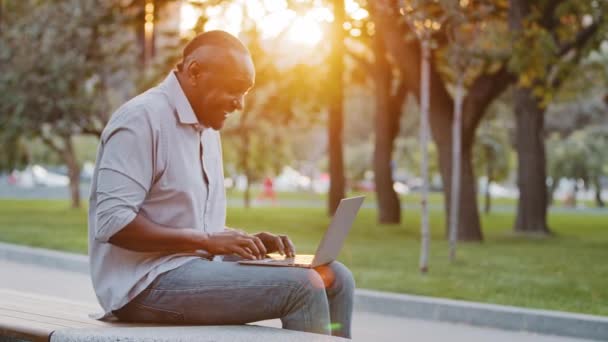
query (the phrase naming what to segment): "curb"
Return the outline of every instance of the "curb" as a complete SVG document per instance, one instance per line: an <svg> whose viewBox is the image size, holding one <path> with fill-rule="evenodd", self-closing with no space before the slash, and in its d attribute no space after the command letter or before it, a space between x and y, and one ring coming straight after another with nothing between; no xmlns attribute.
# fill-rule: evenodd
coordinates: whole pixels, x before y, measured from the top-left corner
<svg viewBox="0 0 608 342"><path fill-rule="evenodd" d="M596 340L608 340L608 317L546 310L528 309L516 307L412 295L384 292L362 289L356 289L355 306L356 310L394 316L425 320L456 323L515 331L524 331L533 333L575 337ZM5 260L48 267L80 273L89 274L88 257L84 255L16 245L4 243L0 243L0 260Z"/></svg>
<svg viewBox="0 0 608 342"><path fill-rule="evenodd" d="M522 331L540 334L565 336L604 341L608 340L608 317L548 310L530 309L517 307L429 297L373 291L362 289L357 289L355 306L357 310L402 317L425 320L456 323L515 331Z"/></svg>
<svg viewBox="0 0 608 342"><path fill-rule="evenodd" d="M74 272L89 274L89 266L88 257L84 255L75 253L61 252L47 249L3 243L0 242L0 260L4 260L47 267Z"/></svg>

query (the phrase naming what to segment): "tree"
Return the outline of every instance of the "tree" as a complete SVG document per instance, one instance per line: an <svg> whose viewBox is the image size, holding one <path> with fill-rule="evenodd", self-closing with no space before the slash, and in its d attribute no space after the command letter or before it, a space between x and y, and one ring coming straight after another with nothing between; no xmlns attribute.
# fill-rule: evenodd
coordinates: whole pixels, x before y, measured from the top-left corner
<svg viewBox="0 0 608 342"><path fill-rule="evenodd" d="M14 11L10 26L5 26L0 37L3 52L0 67L0 102L4 103L2 120L0 124L0 135L6 137L39 138L52 150L59 155L68 168L73 207L80 206L79 185L80 167L75 156L73 136L77 134L99 134L104 124L108 109L107 94L107 80L120 69L128 67L130 62L129 42L121 24L123 17L111 1L87 1L64 0L40 3L36 1L24 2L20 11Z"/></svg>
<svg viewBox="0 0 608 342"><path fill-rule="evenodd" d="M601 208L605 207L605 203L602 197L602 178L608 176L608 128L604 127L595 127L587 130L587 144L589 153L587 161L588 164L589 184L595 188L595 195L596 205Z"/></svg>
<svg viewBox="0 0 608 342"><path fill-rule="evenodd" d="M320 75L325 71L323 66L303 63L298 59L287 61L288 58L278 63L284 32L272 41L264 41L259 30L259 23L244 15L240 36L250 52L256 67L256 76L255 85L246 97L246 104L237 117L238 121L229 121L223 131L226 164L231 165L234 171L242 172L246 176L247 184L243 195L245 207L249 207L251 202L250 185L270 173L279 174L283 166L293 159L293 155L291 139L296 131L307 128L319 120L319 115L326 100L317 86Z"/></svg>
<svg viewBox="0 0 608 342"><path fill-rule="evenodd" d="M474 163L476 174L483 174L487 180L484 189L484 213L488 214L491 210L491 183L506 179L510 170L510 147L508 133L504 128L504 124L495 120L486 119L485 124L482 124L478 132L474 149Z"/></svg>
<svg viewBox="0 0 608 342"><path fill-rule="evenodd" d="M129 19L132 28L135 34L135 41L138 47L137 51L137 55L141 63L147 66L154 62L154 58L157 57L157 48L159 37L164 34L158 30L157 24L164 14L162 10L172 3L181 3L177 0L122 0L119 5L121 9ZM195 5L204 6L210 6L218 1L214 0L203 4L195 3Z"/></svg>
<svg viewBox="0 0 608 342"><path fill-rule="evenodd" d="M463 102L461 191L460 198L458 240L478 241L483 240L476 201L475 179L472 164L472 148L476 129L491 101L504 91L513 78L503 63L505 46L500 39L493 39L501 29L500 22L505 20L500 16L507 10L498 2L490 17L494 19L488 21L487 29L489 38L483 42L486 57L482 66L472 79L467 82L470 86ZM451 143L452 139L453 99L447 89L447 85L440 72L445 62L436 55L431 59L430 72L431 95L430 122L432 136L437 147L442 181L444 188L447 212L449 212L449 201L451 184L452 154ZM400 14L396 1L383 1L383 10L378 11L377 31L382 32L388 52L395 61L400 61L397 65L408 89L415 94L419 93L420 83L416 76L420 74L421 51L416 40L412 40L411 31ZM441 37L446 32L439 30L436 41L439 46L435 51L442 51L447 39Z"/></svg>
<svg viewBox="0 0 608 342"><path fill-rule="evenodd" d="M334 19L331 31L331 50L329 60L330 69L328 77L330 98L328 116L328 138L329 160L330 187L328 201L328 211L330 215L334 214L340 201L345 195L345 185L343 151L343 105L344 97L343 93L344 61L344 32L343 25L345 18L344 0L333 0L332 4L333 6Z"/></svg>
<svg viewBox="0 0 608 342"><path fill-rule="evenodd" d="M4 7L5 7L4 0L0 0L0 28L1 26L5 10Z"/></svg>
<svg viewBox="0 0 608 342"><path fill-rule="evenodd" d="M401 207L399 198L394 189L394 181L393 172L395 168L394 143L400 132L400 120L402 112L402 107L408 90L405 86L397 69L391 61L380 32L376 30L377 15L375 7L367 5L368 16L362 17L348 17L344 27L348 32L345 46L347 54L347 61L355 61L349 70L349 84L360 82L369 87L373 94L374 110L374 146L373 154L374 187L377 199L378 222L385 224L396 224L401 222Z"/></svg>
<svg viewBox="0 0 608 342"><path fill-rule="evenodd" d="M9 172L15 169L23 168L30 163L30 157L25 143L21 137L12 135L0 136L0 146L2 146L2 152L0 155L0 173L5 171Z"/></svg>
<svg viewBox="0 0 608 342"><path fill-rule="evenodd" d="M516 126L516 147L518 154L518 171L517 176L520 193L514 227L515 232L547 235L551 233L547 223L547 207L548 201L546 181L546 156L543 135L546 106L555 92L577 67L581 59L598 46L606 25L603 16L606 10L605 2L583 1L546 1L535 3L519 0L511 0L509 10L509 26L514 38L514 51L508 67L518 74L518 82L513 91Z"/></svg>
<svg viewBox="0 0 608 342"><path fill-rule="evenodd" d="M449 19L446 31L450 43L447 48L448 60L455 74L454 106L452 128L452 164L451 177L449 223L448 227L450 248L449 257L451 261L455 260L456 244L458 237L458 231L460 198L462 147L462 114L465 91L465 79L470 69L478 68L480 63L474 53L478 32L481 25L480 21L485 19L482 11L486 8L482 8L474 12L465 10L469 2L461 2L448 1L441 3Z"/></svg>
<svg viewBox="0 0 608 342"><path fill-rule="evenodd" d="M248 183L244 195L245 208L250 206L250 184L260 179L270 171L276 174L280 172L283 165L293 158L290 141L295 131L307 128L318 119L316 114L320 113L320 105L314 100L318 96L316 84L318 68L300 63L284 69L277 69L271 52L261 47L259 37L248 35L248 47L256 63L256 85L247 97L247 104L238 117L238 123L227 126L223 134L226 138L225 148L230 156L230 149L235 149L228 161L235 160L236 169L244 173Z"/></svg>
<svg viewBox="0 0 608 342"><path fill-rule="evenodd" d="M553 184L557 184L562 179L574 179L573 200L576 201L576 195L579 189L577 182L582 181L587 188L593 186L595 189L597 207L603 207L604 203L601 194L601 178L608 175L608 129L604 127L599 126L577 131L565 139L555 135L549 140L549 173L553 180Z"/></svg>
<svg viewBox="0 0 608 342"><path fill-rule="evenodd" d="M536 66L540 63L521 63L521 60L541 61L546 68L533 68L537 75L541 75L542 84L550 84L556 89L578 65L578 61L598 44L604 23L600 15L605 12L606 3L590 1L544 1L534 4L534 11L523 13L516 9L519 3L511 7L506 1L497 0L486 2L494 6L484 23L486 28L482 34L483 65L471 80L463 104L461 189L459 215L459 240L483 240L476 201L475 179L472 164L472 151L476 130L485 114L487 106L515 81L530 80L530 76L521 65ZM445 60L438 52L431 61L431 94L430 122L433 138L438 149L442 177L446 199L450 197L452 160L451 155L453 98L447 90L450 83L445 80L444 70ZM413 75L419 75L418 67L421 55L420 49L408 39L410 30L401 19L396 0L386 0L374 4L382 4L386 10L377 12L382 15L377 22L377 30L382 32L390 55L397 61L409 61L398 65L409 89L418 94L420 83ZM530 192L539 193L538 187L544 187L544 181L538 181L541 177L534 174L544 171L544 161L538 147L530 151L523 151L520 157L528 156L534 159L533 163L519 162L519 166L531 173L521 172L519 179L528 179L521 186L524 190L518 211L518 217L535 216L531 213L540 214L541 221L546 220L546 213L537 207L524 204L531 200ZM516 17L527 25L523 35L519 35L512 29L515 48L508 44L508 23L507 16L510 12L513 23L514 13L521 14ZM532 141L539 131L537 125L532 130L518 129L520 147L533 146ZM539 30L557 42L553 51L546 39L538 39L531 50L530 39L523 39L527 35L538 37ZM440 29L436 40L439 46L435 51L441 52L446 45L445 32ZM534 115L524 115L529 126L537 121L529 119ZM534 96L530 102L541 104ZM527 186L529 182L535 182L536 187ZM524 102L520 100L524 108L531 109ZM449 201L445 202L449 214Z"/></svg>
<svg viewBox="0 0 608 342"><path fill-rule="evenodd" d="M432 13L434 9L433 4L429 6L420 4L416 1L406 3L404 10L407 24L420 42L421 57L420 78L420 126L421 170L422 185L421 190L421 252L419 266L421 272L425 274L428 270L428 259L430 239L429 214L428 204L429 180L428 143L429 145L429 117L430 95L431 88L430 79L430 67L431 51L433 44L432 38L433 32L437 30L441 25L441 19L435 20Z"/></svg>

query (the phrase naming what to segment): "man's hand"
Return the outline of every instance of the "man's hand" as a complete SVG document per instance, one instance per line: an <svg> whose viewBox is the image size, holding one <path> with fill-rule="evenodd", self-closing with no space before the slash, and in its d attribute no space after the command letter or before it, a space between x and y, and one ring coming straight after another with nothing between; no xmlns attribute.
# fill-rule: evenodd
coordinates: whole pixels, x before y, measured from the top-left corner
<svg viewBox="0 0 608 342"><path fill-rule="evenodd" d="M263 259L267 252L265 246L261 240L257 237L238 230L227 230L222 232L209 234L202 247L211 254L218 255L236 254L246 259L256 260L257 259Z"/></svg>
<svg viewBox="0 0 608 342"><path fill-rule="evenodd" d="M270 253L277 252L288 257L295 257L295 248L293 244L289 238L285 235L276 235L271 233L265 232L254 234L262 242L266 249Z"/></svg>

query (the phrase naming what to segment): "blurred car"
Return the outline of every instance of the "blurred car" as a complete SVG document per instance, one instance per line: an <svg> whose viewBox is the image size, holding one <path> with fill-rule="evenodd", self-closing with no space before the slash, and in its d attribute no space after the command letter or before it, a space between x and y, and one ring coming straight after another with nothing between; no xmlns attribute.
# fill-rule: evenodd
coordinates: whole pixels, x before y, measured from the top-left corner
<svg viewBox="0 0 608 342"><path fill-rule="evenodd" d="M23 171L14 171L11 175L15 178L14 184L17 186L29 188L34 186L57 187L64 187L69 185L69 178L63 175L51 172L39 165L27 166Z"/></svg>

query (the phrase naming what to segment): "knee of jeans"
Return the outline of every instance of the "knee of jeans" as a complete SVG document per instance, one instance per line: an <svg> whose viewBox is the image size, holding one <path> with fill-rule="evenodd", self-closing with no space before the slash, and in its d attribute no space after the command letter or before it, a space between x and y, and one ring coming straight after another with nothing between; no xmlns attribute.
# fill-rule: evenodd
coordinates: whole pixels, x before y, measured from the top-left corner
<svg viewBox="0 0 608 342"><path fill-rule="evenodd" d="M306 277L306 284L312 289L320 290L325 288L324 282L321 275L318 273L313 269L307 269L305 273Z"/></svg>
<svg viewBox="0 0 608 342"><path fill-rule="evenodd" d="M293 291L292 293L295 297L290 298L298 298L292 303L306 303L307 306L318 308L328 307L327 298L322 278L312 269L294 268L288 271L289 275L289 284Z"/></svg>
<svg viewBox="0 0 608 342"><path fill-rule="evenodd" d="M324 290L324 285L323 280L319 274L312 269L296 268L292 268L289 273L291 274L289 278L291 283L297 287L302 289L309 290Z"/></svg>
<svg viewBox="0 0 608 342"><path fill-rule="evenodd" d="M333 261L333 262L329 264L329 267L333 273L334 282L338 282L341 287L346 288L350 288L355 289L355 281L352 273L349 268L337 261ZM333 285L335 284L330 284Z"/></svg>

